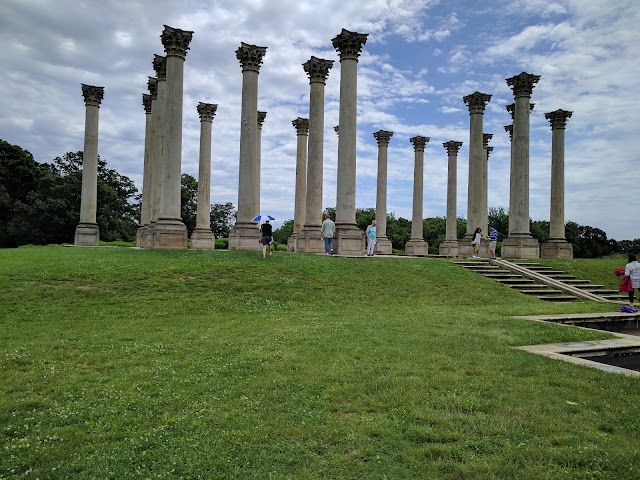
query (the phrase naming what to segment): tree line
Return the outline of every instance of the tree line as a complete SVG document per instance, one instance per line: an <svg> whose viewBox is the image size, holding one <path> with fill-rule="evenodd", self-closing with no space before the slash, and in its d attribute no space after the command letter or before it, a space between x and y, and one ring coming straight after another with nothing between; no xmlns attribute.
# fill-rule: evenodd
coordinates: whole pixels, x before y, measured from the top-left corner
<svg viewBox="0 0 640 480"><path fill-rule="evenodd" d="M37 162L28 151L0 139L0 247L15 247L28 244L38 245L68 243L73 241L75 229L79 221L82 175L82 152L70 152L61 157L56 157L50 164ZM109 242L117 241L132 242L140 222L141 196L132 180L107 167L106 161L98 158L97 219L101 240ZM569 221L566 225L566 240L574 245L574 257L579 258L595 258L618 253L640 253L640 239L618 241L608 238L603 230ZM198 183L194 177L183 173L181 180L181 214L190 237L196 225ZM223 204L217 203L210 206L210 226L216 238L227 238L236 221L237 213L231 201ZM401 251L411 236L411 221L389 212L387 216L387 235L395 251ZM432 217L423 220L423 238L429 245L429 252L436 254L445 237L446 217ZM508 235L508 213L501 207L491 207L488 213L489 224L498 230L501 240ZM531 235L542 243L549 238L549 222L544 220L530 220ZM375 217L375 208L356 209L356 225L364 230ZM293 230L293 220L287 220L274 233L274 241L285 245ZM465 218L457 218L457 239L464 238L467 226ZM328 207L327 212L335 218L335 209Z"/></svg>

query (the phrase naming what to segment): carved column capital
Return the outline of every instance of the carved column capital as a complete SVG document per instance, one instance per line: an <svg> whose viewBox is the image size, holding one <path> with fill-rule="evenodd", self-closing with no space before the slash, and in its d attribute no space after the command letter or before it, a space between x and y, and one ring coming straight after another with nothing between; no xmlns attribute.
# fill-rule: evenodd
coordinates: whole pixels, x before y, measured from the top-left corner
<svg viewBox="0 0 640 480"><path fill-rule="evenodd" d="M212 121L217 110L218 104L211 104L207 103L199 102L197 106L197 110L201 121L213 122Z"/></svg>
<svg viewBox="0 0 640 480"><path fill-rule="evenodd" d="M451 140L451 141L443 143L443 146L447 151L448 156L457 156L460 149L463 144L463 142L455 141Z"/></svg>
<svg viewBox="0 0 640 480"><path fill-rule="evenodd" d="M493 135L494 134L491 134L483 133L483 148L487 148L489 141L492 139Z"/></svg>
<svg viewBox="0 0 640 480"><path fill-rule="evenodd" d="M309 120L306 118L299 117L292 121L292 125L296 128L297 134L298 135L308 135L309 131Z"/></svg>
<svg viewBox="0 0 640 480"><path fill-rule="evenodd" d="M550 123L552 129L565 129L567 120L572 116L573 111L567 111L562 109L558 109L558 110L546 113L545 112L545 117Z"/></svg>
<svg viewBox="0 0 640 480"><path fill-rule="evenodd" d="M142 94L142 102L145 112L145 114L149 114L151 113L152 103L152 96L149 94Z"/></svg>
<svg viewBox="0 0 640 480"><path fill-rule="evenodd" d="M522 97L531 97L533 89L536 83L538 83L540 76L526 73L527 72L523 72L518 75L506 79L507 85L511 87L515 98Z"/></svg>
<svg viewBox="0 0 640 480"><path fill-rule="evenodd" d="M349 31L343 28L340 34L337 35L332 41L333 46L338 52L341 60L348 59L354 59L357 61L363 46L367 40L368 34L362 34Z"/></svg>
<svg viewBox="0 0 640 480"><path fill-rule="evenodd" d="M415 152L416 151L420 151L420 150L424 151L425 147L426 144L430 141L430 137L419 136L415 136L415 137L410 138L410 142L413 144Z"/></svg>
<svg viewBox="0 0 640 480"><path fill-rule="evenodd" d="M494 147L490 146L488 146L487 149L487 159L489 158L490 154L494 149Z"/></svg>
<svg viewBox="0 0 640 480"><path fill-rule="evenodd" d="M334 64L334 60L326 60L311 56L310 60L309 60L302 65L305 71L309 77L310 83L319 83L326 84L326 80L328 76L330 70Z"/></svg>
<svg viewBox="0 0 640 480"><path fill-rule="evenodd" d="M192 39L193 31L187 31L170 27L164 24L164 29L160 37L167 56L177 56L185 60L187 54L187 50L189 50L189 45Z"/></svg>
<svg viewBox="0 0 640 480"><path fill-rule="evenodd" d="M373 133L374 138L377 140L378 146L388 146L391 138L393 136L393 132L389 131L380 130L377 132Z"/></svg>
<svg viewBox="0 0 640 480"><path fill-rule="evenodd" d="M513 104L506 105L506 109L510 115L510 116L513 122L514 117L515 107L515 103L511 103ZM532 111L534 109L535 105L535 103L530 103L529 106L530 111Z"/></svg>
<svg viewBox="0 0 640 480"><path fill-rule="evenodd" d="M257 120L258 128L261 129L266 118L267 112L263 112L259 111L257 113Z"/></svg>
<svg viewBox="0 0 640 480"><path fill-rule="evenodd" d="M334 129L335 133L339 136L339 126L335 126Z"/></svg>
<svg viewBox="0 0 640 480"><path fill-rule="evenodd" d="M477 91L473 93L462 98L464 102L467 106L470 114L477 113L483 114L487 103L491 100L492 96L493 95L481 93Z"/></svg>
<svg viewBox="0 0 640 480"><path fill-rule="evenodd" d="M94 86L82 84L82 94L84 98L86 106L95 106L99 107L104 95L104 87Z"/></svg>
<svg viewBox="0 0 640 480"><path fill-rule="evenodd" d="M245 70L259 72L264 56L266 53L267 47L261 47L241 42L241 46L236 51L236 57L239 61L242 67L243 73Z"/></svg>
<svg viewBox="0 0 640 480"><path fill-rule="evenodd" d="M152 62L153 68L156 73L157 80L166 80L166 56L154 55L154 58Z"/></svg>
<svg viewBox="0 0 640 480"><path fill-rule="evenodd" d="M509 135L510 140L512 140L513 130L513 124L509 125L505 125L504 128L505 130Z"/></svg>
<svg viewBox="0 0 640 480"><path fill-rule="evenodd" d="M148 77L148 89L151 95L153 100L157 99L158 79L154 77Z"/></svg>

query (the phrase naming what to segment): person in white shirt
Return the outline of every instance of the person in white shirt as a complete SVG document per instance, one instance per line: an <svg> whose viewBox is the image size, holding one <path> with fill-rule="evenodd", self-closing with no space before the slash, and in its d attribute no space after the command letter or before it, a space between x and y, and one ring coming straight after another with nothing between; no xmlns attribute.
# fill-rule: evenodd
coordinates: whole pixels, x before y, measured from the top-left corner
<svg viewBox="0 0 640 480"><path fill-rule="evenodd" d="M634 289L638 289L640 292L640 263L637 262L637 257L633 254L629 254L629 262L625 267L625 276L630 277L632 285L632 289L629 293L629 301L632 305L634 301Z"/></svg>
<svg viewBox="0 0 640 480"><path fill-rule="evenodd" d="M473 248L474 252L473 253L473 258L480 258L479 255L482 238L481 232L481 228L479 226L475 231L473 235L472 242L471 241Z"/></svg>

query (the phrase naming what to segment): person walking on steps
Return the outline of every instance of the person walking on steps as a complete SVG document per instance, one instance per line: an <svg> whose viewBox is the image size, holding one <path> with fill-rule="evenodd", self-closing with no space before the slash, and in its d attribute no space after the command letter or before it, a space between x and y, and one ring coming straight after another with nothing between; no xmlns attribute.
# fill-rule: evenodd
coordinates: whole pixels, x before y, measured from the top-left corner
<svg viewBox="0 0 640 480"><path fill-rule="evenodd" d="M640 291L640 265L637 261L636 255L630 253L628 258L629 262L625 267L625 271L624 275L631 278L632 289L629 293L629 302L632 306L634 302L634 290L637 289Z"/></svg>
<svg viewBox="0 0 640 480"><path fill-rule="evenodd" d="M473 258L480 258L479 254L480 252L480 247L482 239L481 230L479 226L475 231L473 235L471 245L472 243L473 249Z"/></svg>

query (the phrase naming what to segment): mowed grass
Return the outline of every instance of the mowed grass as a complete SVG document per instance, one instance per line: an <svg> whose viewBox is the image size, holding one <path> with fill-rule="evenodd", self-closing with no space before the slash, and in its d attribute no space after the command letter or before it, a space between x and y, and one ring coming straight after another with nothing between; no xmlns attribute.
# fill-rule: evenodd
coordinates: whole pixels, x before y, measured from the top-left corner
<svg viewBox="0 0 640 480"><path fill-rule="evenodd" d="M0 251L0 478L46 478L361 479L639 479L640 380L556 361L511 348L517 345L608 338L604 332L512 319L513 315L615 311L615 305L584 302L556 305L525 296L441 259L340 258L279 252L265 261L257 252L148 251L122 248L34 247ZM566 264L596 270L597 261L575 261Z"/></svg>

